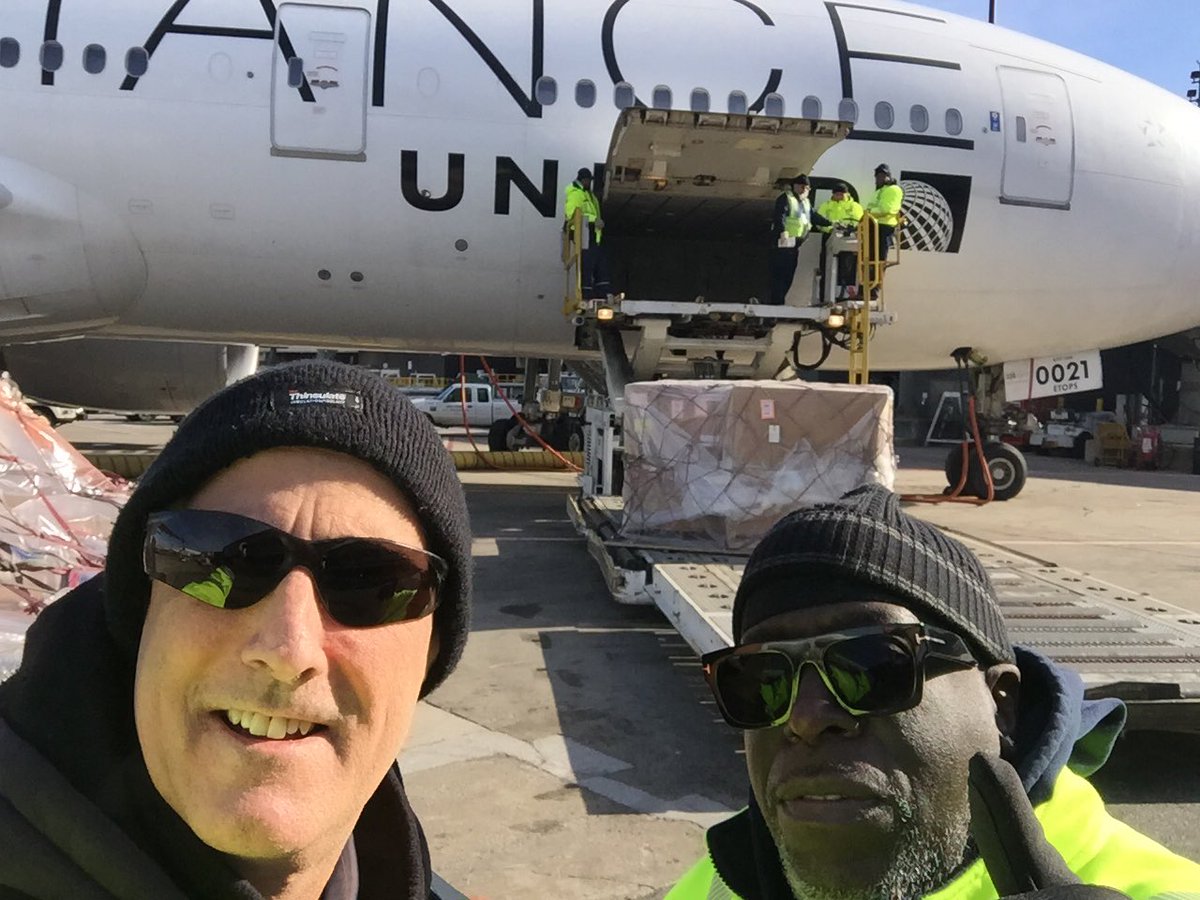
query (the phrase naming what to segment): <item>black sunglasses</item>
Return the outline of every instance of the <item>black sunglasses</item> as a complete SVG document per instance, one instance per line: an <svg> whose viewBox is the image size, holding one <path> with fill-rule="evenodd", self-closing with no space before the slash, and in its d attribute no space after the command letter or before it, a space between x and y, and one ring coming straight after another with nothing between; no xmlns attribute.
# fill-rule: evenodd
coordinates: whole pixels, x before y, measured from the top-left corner
<svg viewBox="0 0 1200 900"><path fill-rule="evenodd" d="M305 568L315 579L319 601L333 619L346 626L367 627L420 618L434 611L448 567L443 559L424 550L376 538L345 537L314 541L302 539L255 519L224 512L191 509L160 512L149 516L143 556L144 570L149 577L214 607L240 610L263 600L295 567Z"/></svg>
<svg viewBox="0 0 1200 900"><path fill-rule="evenodd" d="M925 678L947 668L972 668L979 665L957 633L918 623L856 628L806 639L750 644L721 649L704 655L701 660L707 680L725 720L736 728L757 729L783 724L791 714L804 664L812 663L827 689L843 709L855 716L885 716L913 708L921 702Z"/></svg>

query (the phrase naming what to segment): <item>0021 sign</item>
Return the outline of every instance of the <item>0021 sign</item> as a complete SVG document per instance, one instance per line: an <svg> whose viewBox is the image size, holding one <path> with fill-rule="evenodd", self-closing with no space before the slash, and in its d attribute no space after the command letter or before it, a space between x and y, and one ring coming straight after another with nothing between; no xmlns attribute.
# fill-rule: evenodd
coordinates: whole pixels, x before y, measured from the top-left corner
<svg viewBox="0 0 1200 900"><path fill-rule="evenodd" d="M1005 395L1008 402L1012 402L1067 394L1098 389L1103 386L1101 359L1099 351L1088 351L1065 356L1022 360L1005 363L1004 370Z"/></svg>

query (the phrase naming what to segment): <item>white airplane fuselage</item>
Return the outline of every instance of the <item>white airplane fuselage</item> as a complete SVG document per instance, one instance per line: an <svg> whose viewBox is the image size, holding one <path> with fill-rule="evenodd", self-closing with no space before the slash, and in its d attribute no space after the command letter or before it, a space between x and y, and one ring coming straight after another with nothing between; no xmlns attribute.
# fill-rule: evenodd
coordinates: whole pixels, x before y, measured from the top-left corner
<svg viewBox="0 0 1200 900"><path fill-rule="evenodd" d="M1200 110L1156 87L1087 57L997 27L889 0L860 4L798 0L551 0L384 0L278 5L307 70L302 90L290 86L269 0L107 1L9 0L0 9L0 89L0 334L29 340L89 332L129 337L566 356L574 351L574 329L562 311L564 277L559 252L563 189L579 167L604 163L616 117L614 83L627 82L648 105L658 85L672 89L672 107L686 109L697 87L722 111L731 92L784 97L789 117L818 99L821 119L836 120L845 97L857 106L857 126L814 165L813 175L843 180L869 198L875 165L886 161L902 183L932 185L943 198L927 210L933 249L907 251L888 277L887 302L899 319L872 344L872 364L885 369L943 367L954 347L974 346L994 362L1125 344L1200 325ZM62 46L62 65L48 73L39 57L48 38ZM129 48L148 50L144 76L126 74ZM554 78L557 101L539 103L537 77ZM580 82L595 85L594 106L576 102ZM313 76L315 62L336 57L325 78Z"/></svg>

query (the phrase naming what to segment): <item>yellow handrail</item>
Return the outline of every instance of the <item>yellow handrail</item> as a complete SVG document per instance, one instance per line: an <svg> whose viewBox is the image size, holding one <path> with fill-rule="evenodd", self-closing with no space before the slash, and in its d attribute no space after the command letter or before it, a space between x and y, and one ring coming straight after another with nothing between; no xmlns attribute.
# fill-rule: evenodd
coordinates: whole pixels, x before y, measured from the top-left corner
<svg viewBox="0 0 1200 900"><path fill-rule="evenodd" d="M564 316L571 317L581 310L583 305L582 288L582 256L584 235L583 228L583 209L576 210L564 227L562 242L562 259L566 275L566 285L563 312Z"/></svg>

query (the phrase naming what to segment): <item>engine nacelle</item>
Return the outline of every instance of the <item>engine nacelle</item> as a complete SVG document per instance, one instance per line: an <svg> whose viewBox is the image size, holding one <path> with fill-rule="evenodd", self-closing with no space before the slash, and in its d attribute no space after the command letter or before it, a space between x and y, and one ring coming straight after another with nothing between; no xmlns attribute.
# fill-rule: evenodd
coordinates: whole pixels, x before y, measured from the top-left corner
<svg viewBox="0 0 1200 900"><path fill-rule="evenodd" d="M49 342L7 345L3 349L5 366L26 395L57 404L105 410L171 414L185 414L214 392L253 373L257 368L258 346L246 344L217 344L87 337Z"/></svg>
<svg viewBox="0 0 1200 900"><path fill-rule="evenodd" d="M0 156L0 335L11 338L15 336L52 336L96 328L112 322L142 295L147 283L147 268L138 243L126 223L100 201L62 179L16 160Z"/></svg>

